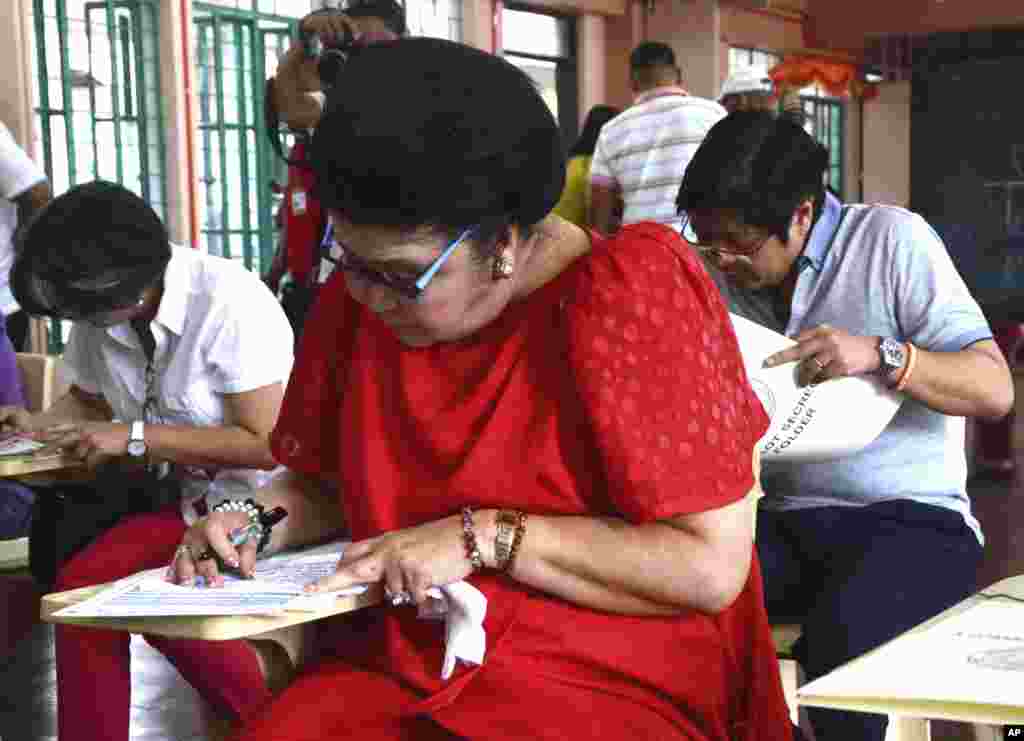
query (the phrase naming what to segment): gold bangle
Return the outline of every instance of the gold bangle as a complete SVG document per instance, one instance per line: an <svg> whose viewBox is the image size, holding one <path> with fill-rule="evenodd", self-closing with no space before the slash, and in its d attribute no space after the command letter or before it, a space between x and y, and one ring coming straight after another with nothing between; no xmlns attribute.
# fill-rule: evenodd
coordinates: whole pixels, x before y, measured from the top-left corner
<svg viewBox="0 0 1024 741"><path fill-rule="evenodd" d="M507 572L511 572L517 555L519 551L525 532L527 515L523 512L518 512L518 521L516 524L515 533L508 559L503 570Z"/></svg>
<svg viewBox="0 0 1024 741"><path fill-rule="evenodd" d="M519 513L512 510L498 510L495 515L496 533L494 542L495 568L499 570L506 570L511 557L517 527L519 520Z"/></svg>

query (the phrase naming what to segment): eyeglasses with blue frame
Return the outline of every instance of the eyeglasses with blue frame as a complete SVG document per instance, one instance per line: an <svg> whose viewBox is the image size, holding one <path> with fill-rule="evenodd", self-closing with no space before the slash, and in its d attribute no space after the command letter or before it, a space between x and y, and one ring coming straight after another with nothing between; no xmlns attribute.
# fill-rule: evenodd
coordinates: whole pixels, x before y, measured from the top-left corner
<svg viewBox="0 0 1024 741"><path fill-rule="evenodd" d="M375 268L352 252L341 242L334 240L333 224L328 223L321 246L321 254L328 255L329 247L336 243L340 250L340 255L336 260L328 256L341 270L351 273L366 281L385 286L411 301L418 300L434 277L458 246L475 233L479 227L475 226L466 228L444 248L440 255L415 278L410 277Z"/></svg>

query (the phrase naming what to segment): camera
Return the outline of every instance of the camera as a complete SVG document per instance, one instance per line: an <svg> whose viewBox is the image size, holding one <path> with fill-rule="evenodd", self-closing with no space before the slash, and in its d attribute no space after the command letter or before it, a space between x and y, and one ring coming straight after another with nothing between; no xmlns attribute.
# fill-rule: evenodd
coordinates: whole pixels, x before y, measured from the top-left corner
<svg viewBox="0 0 1024 741"><path fill-rule="evenodd" d="M333 40L329 46L325 46L319 34L312 32L304 32L299 36L306 56L311 59L317 59L317 72L324 90L328 90L337 78L355 44L355 37L346 26L341 38ZM344 15L341 10L329 7L315 11L310 15Z"/></svg>

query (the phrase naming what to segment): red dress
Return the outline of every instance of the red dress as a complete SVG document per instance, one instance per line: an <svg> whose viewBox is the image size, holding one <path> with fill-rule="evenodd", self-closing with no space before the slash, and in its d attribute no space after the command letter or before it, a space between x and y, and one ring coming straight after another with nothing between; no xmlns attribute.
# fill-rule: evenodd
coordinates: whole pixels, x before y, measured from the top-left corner
<svg viewBox="0 0 1024 741"><path fill-rule="evenodd" d="M628 227L612 240L595 238L592 251L467 341L409 350L378 320L349 297L340 273L328 283L307 329L272 443L277 458L295 471L338 481L354 541L451 515L464 506L520 509L535 515L617 515L637 524L722 507L744 497L752 486L751 452L768 421L748 383L727 313L704 269L669 228L647 224ZM356 733L365 738L559 739L596 738L789 741L791 734L755 558L746 587L733 605L715 617L695 611L673 617L631 617L598 612L536 591L500 574L486 571L470 579L488 598L486 659L478 668L459 667L449 682L440 679L443 650L442 624L417 619L412 609L378 607L327 624L322 662L308 670L242 736L254 739L328 739Z"/></svg>

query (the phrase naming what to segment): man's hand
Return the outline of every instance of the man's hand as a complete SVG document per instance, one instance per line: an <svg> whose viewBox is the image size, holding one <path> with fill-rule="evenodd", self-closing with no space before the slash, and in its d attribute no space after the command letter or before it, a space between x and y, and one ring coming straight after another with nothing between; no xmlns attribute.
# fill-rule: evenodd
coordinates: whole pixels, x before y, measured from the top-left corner
<svg viewBox="0 0 1024 741"><path fill-rule="evenodd" d="M322 44L326 47L336 47L351 39L358 37L360 30L356 23L349 17L341 13L313 13L305 17L300 21L299 28L303 35L314 34L318 36Z"/></svg>
<svg viewBox="0 0 1024 741"><path fill-rule="evenodd" d="M83 461L89 468L94 468L114 458L126 455L130 433L130 425L118 423L100 422L77 422L50 426L38 432L38 438L50 449L58 449L65 455Z"/></svg>
<svg viewBox="0 0 1024 741"><path fill-rule="evenodd" d="M834 378L861 375L873 372L881 366L878 351L879 337L853 335L841 329L823 324L817 327L803 331L794 338L797 344L770 356L764 362L764 367L773 367L791 362L798 362L798 384L802 386Z"/></svg>

